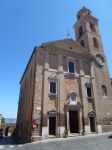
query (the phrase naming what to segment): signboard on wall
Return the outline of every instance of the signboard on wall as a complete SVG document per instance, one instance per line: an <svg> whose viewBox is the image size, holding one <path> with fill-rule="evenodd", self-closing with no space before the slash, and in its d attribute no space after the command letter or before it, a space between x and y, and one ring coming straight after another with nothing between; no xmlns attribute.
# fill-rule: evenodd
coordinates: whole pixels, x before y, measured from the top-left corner
<svg viewBox="0 0 112 150"><path fill-rule="evenodd" d="M34 118L32 121L32 127L33 129L38 128L38 127L40 124L40 118Z"/></svg>

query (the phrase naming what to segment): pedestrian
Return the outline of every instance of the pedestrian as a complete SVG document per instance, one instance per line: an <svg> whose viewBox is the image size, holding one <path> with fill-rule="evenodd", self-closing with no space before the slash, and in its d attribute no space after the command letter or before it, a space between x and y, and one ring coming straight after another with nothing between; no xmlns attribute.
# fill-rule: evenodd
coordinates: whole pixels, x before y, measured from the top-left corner
<svg viewBox="0 0 112 150"><path fill-rule="evenodd" d="M1 127L0 132L0 138L4 137L3 136L3 129Z"/></svg>
<svg viewBox="0 0 112 150"><path fill-rule="evenodd" d="M5 136L8 136L9 128L8 126L5 131Z"/></svg>

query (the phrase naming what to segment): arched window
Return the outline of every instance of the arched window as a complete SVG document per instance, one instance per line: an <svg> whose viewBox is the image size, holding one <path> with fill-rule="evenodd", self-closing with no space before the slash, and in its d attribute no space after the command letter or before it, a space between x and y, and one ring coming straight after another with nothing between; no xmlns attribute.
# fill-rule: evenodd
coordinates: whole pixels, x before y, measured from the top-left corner
<svg viewBox="0 0 112 150"><path fill-rule="evenodd" d="M95 48L99 48L98 41L94 36L93 38L93 43Z"/></svg>
<svg viewBox="0 0 112 150"><path fill-rule="evenodd" d="M70 100L71 101L76 101L76 93L72 92L72 94L71 92L69 96Z"/></svg>
<svg viewBox="0 0 112 150"><path fill-rule="evenodd" d="M102 93L103 97L107 97L108 93L107 94L107 89L105 85L102 85Z"/></svg>
<svg viewBox="0 0 112 150"><path fill-rule="evenodd" d="M70 104L75 104L76 106L77 102L77 94L73 92L72 91L69 95L69 99L68 99Z"/></svg>
<svg viewBox="0 0 112 150"><path fill-rule="evenodd" d="M78 19L80 19L80 15L78 15Z"/></svg>
<svg viewBox="0 0 112 150"><path fill-rule="evenodd" d="M80 44L84 47L84 42L85 41L81 40Z"/></svg>
<svg viewBox="0 0 112 150"><path fill-rule="evenodd" d="M83 29L81 25L79 28L79 39L81 37L83 33Z"/></svg>
<svg viewBox="0 0 112 150"><path fill-rule="evenodd" d="M96 32L95 27L95 25L94 24L90 22L90 28L92 32Z"/></svg>

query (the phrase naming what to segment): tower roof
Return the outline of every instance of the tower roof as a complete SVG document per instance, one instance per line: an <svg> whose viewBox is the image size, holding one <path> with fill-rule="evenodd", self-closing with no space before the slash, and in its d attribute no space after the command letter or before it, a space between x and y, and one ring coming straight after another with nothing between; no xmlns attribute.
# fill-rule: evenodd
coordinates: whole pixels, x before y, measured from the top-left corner
<svg viewBox="0 0 112 150"><path fill-rule="evenodd" d="M79 18L84 15L90 15L91 13L90 9L88 9L85 7L82 8L82 10L81 8L77 14L77 18Z"/></svg>

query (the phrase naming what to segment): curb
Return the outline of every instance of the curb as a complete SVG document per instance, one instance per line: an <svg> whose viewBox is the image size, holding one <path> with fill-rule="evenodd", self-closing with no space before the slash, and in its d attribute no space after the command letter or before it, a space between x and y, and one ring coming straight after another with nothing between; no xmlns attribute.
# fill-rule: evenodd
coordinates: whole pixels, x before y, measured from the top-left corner
<svg viewBox="0 0 112 150"><path fill-rule="evenodd" d="M83 135L84 136L81 135L73 137L63 138L59 138L45 139L43 140L30 143L25 143L28 144L33 144L46 143L58 141L66 141L64 140L68 141L66 140L77 139L81 139L90 137L101 136L105 135L112 134L112 132L108 132L104 133L95 134Z"/></svg>

